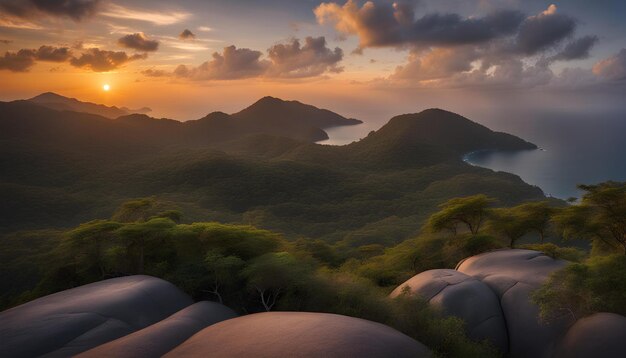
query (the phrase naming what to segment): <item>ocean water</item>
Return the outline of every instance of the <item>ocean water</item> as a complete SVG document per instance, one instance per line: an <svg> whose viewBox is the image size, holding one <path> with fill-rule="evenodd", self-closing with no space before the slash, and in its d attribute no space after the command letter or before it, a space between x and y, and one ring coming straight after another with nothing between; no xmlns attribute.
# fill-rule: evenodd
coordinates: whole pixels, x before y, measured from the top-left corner
<svg viewBox="0 0 626 358"><path fill-rule="evenodd" d="M477 152L466 155L464 159L471 164L495 170L517 174L527 183L540 187L546 195L564 199L581 196L581 191L576 188L577 184L593 184L609 180L618 181L626 181L626 111L599 113L580 113L533 111L520 113L490 113L483 115L476 113L467 117L492 129L513 134L531 142L542 148L537 150L514 152ZM369 122L359 126L334 128L327 131L331 139L325 143L339 145L363 138L371 130L377 129L385 123Z"/></svg>

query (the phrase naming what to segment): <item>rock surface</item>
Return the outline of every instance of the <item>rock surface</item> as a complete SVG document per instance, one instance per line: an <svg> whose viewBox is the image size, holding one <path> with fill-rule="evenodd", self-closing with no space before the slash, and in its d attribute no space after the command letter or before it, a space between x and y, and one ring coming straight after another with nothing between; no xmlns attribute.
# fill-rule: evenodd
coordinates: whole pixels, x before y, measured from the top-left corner
<svg viewBox="0 0 626 358"><path fill-rule="evenodd" d="M0 342L2 342L2 356L11 357L28 357L46 355L51 357L74 355L142 329L159 321L192 304L191 298L167 281L148 276L131 276L111 279L86 285L43 297L0 313Z"/></svg>
<svg viewBox="0 0 626 358"><path fill-rule="evenodd" d="M391 357L395 358L408 357L416 358L433 356L425 346L409 337L387 326L356 318L332 314L299 312L270 312L249 315L221 322L206 328L166 355L166 357L192 357L203 356L226 357L328 357Z"/></svg>
<svg viewBox="0 0 626 358"><path fill-rule="evenodd" d="M539 321L539 308L530 301L529 295L544 282L552 272L565 266L567 262L553 259L540 252L529 250L513 249L488 252L467 258L458 264L456 270L433 270L420 273L399 286L392 292L391 296L399 295L404 286L411 286L410 293L420 295L434 304L444 308L446 313L460 317L466 321L468 335L475 339L486 338L502 351L513 357L552 357L556 352L559 341L574 322L573 318L566 316L555 322L548 324Z"/></svg>
<svg viewBox="0 0 626 358"><path fill-rule="evenodd" d="M415 276L399 286L391 293L391 297L399 296L405 290L414 295L418 295L435 305L441 308L448 314L456 316L464 320L466 324L466 329L469 337L477 341L488 340L496 347L502 351L508 351L508 339L506 325L498 298L490 288L478 279L455 270L444 269L425 271Z"/></svg>
<svg viewBox="0 0 626 358"><path fill-rule="evenodd" d="M626 344L626 317L617 314L609 313L597 313L588 317L578 320L569 330L567 334L561 343L557 356L559 358L584 358L588 357L601 358L613 358L624 357Z"/></svg>
<svg viewBox="0 0 626 358"><path fill-rule="evenodd" d="M79 357L114 357L118 358L151 357L159 357L173 349L199 331L215 323L236 317L235 312L223 305L213 302L203 301L194 304L157 323L118 339L92 349L79 355Z"/></svg>
<svg viewBox="0 0 626 358"><path fill-rule="evenodd" d="M540 287L551 273L565 266L567 262L560 260L556 260L540 252L530 250L514 249L512 250L501 250L482 254L467 258L457 265L457 270L466 274L478 278L493 290L500 299L500 305L505 317L509 339L509 351L512 357L549 357L554 355L555 344L575 321L569 316L564 316L562 319L546 324L539 321L539 308L529 300L531 292Z"/></svg>

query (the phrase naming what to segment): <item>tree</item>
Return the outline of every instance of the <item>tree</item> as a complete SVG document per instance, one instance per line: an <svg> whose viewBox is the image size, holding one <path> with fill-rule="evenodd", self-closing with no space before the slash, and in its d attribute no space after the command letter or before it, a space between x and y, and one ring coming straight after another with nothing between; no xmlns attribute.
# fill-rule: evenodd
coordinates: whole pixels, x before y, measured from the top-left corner
<svg viewBox="0 0 626 358"><path fill-rule="evenodd" d="M167 218L154 218L144 222L129 223L122 226L115 232L126 248L126 252L132 255L136 256L136 272L140 274L144 272L145 253L147 244L156 244L157 242L169 237L170 230L174 228L176 224L171 220Z"/></svg>
<svg viewBox="0 0 626 358"><path fill-rule="evenodd" d="M212 280L212 287L206 291L214 294L218 299L219 303L223 303L223 299L220 291L223 286L236 280L238 274L245 264L245 262L238 257L234 256L225 256L217 251L213 250L208 252L205 258L205 263Z"/></svg>
<svg viewBox="0 0 626 358"><path fill-rule="evenodd" d="M105 266L105 254L106 250L111 244L115 236L114 232L123 225L119 223L106 220L95 220L80 225L80 226L68 232L66 244L73 257L78 260L77 265L81 270L87 272L92 267L96 267L99 273L100 279L105 278L107 273Z"/></svg>
<svg viewBox="0 0 626 358"><path fill-rule="evenodd" d="M575 238L581 238L603 243L608 247L622 252L626 256L626 183L606 182L596 185L580 185L579 188L585 191L581 203L561 210L553 216L553 220L564 238L568 239Z"/></svg>
<svg viewBox="0 0 626 358"><path fill-rule="evenodd" d="M466 225L469 231L474 235L478 233L487 215L488 208L495 200L482 194L473 196L451 199L439 206L441 210L430 217L427 226L434 232L438 232L445 229L450 230L456 235L458 223Z"/></svg>
<svg viewBox="0 0 626 358"><path fill-rule="evenodd" d="M510 248L514 248L515 242L525 235L529 231L529 227L526 221L521 216L519 211L515 208L502 208L494 209L491 214L491 218L489 222L489 226L490 230L508 239Z"/></svg>
<svg viewBox="0 0 626 358"><path fill-rule="evenodd" d="M138 222L145 222L153 218L169 218L175 222L179 222L181 218L181 212L173 209L172 208L174 205L157 200L156 197L149 197L145 198L141 198L124 202L114 213L112 216L112 220L125 223Z"/></svg>
<svg viewBox="0 0 626 358"><path fill-rule="evenodd" d="M310 273L307 266L300 262L293 256L287 252L280 252L265 254L253 260L243 271L243 276L247 278L248 284L259 296L260 301L266 311L270 311L275 305L279 297L291 287L295 286L305 278Z"/></svg>
<svg viewBox="0 0 626 358"><path fill-rule="evenodd" d="M551 218L555 211L555 208L551 207L547 201L543 201L541 202L529 202L521 204L515 207L514 208L518 216L525 224L529 230L529 231L537 233L540 237L540 242L543 244L550 225Z"/></svg>

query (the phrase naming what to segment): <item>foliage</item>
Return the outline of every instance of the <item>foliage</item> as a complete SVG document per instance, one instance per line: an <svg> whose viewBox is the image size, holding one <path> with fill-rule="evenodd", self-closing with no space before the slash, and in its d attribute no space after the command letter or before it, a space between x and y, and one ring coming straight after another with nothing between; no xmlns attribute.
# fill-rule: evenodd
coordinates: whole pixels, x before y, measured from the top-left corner
<svg viewBox="0 0 626 358"><path fill-rule="evenodd" d="M486 218L489 205L493 203L494 199L481 194L474 196L450 199L439 206L441 210L430 217L428 225L433 232L439 232L443 230L449 230L456 236L459 225L465 225L470 232L475 235L480 231L481 226Z"/></svg>
<svg viewBox="0 0 626 358"><path fill-rule="evenodd" d="M626 254L626 183L607 182L596 185L583 185L579 186L585 193L580 204L568 207L558 212L553 218L562 236L568 239L581 238L602 243L604 247Z"/></svg>
<svg viewBox="0 0 626 358"><path fill-rule="evenodd" d="M595 312L612 312L626 316L626 280L626 256L618 254L593 257L582 263L573 263L561 270L555 272L545 284L532 295L533 299L540 307L541 317L547 321L563 315L572 315L576 318L580 318Z"/></svg>
<svg viewBox="0 0 626 358"><path fill-rule="evenodd" d="M568 261L573 262L581 262L587 255L587 253L578 248L572 247L560 247L552 243L547 243L543 244L533 244L523 245L522 248L527 249L543 252L545 254L555 259L559 259Z"/></svg>

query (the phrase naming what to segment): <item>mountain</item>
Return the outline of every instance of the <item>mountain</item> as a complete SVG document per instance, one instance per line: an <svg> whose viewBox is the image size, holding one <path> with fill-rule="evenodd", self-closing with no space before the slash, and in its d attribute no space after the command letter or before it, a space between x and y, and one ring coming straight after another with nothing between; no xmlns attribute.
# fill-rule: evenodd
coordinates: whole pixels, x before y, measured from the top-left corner
<svg viewBox="0 0 626 358"><path fill-rule="evenodd" d="M328 110L319 108L296 101L285 101L274 97L266 96L247 108L232 115L237 121L250 125L267 126L289 126L297 123L304 126L315 127L323 129L337 126L356 125L364 122L356 119L349 119Z"/></svg>
<svg viewBox="0 0 626 358"><path fill-rule="evenodd" d="M305 105L295 104L302 112L293 111L293 103L266 98L245 110L231 115L217 111L197 121L182 122L133 114L110 119L94 114L53 110L28 101L0 102L0 197L4 198L0 218L0 232L27 228L68 226L100 217L127 199L154 195L164 196L188 209L189 220L202 220L212 216L227 222L244 222L279 231L290 237L299 235L337 241L350 237L349 243L370 244L383 240L392 243L419 229L422 221L442 202L453 197L485 193L507 204L544 197L540 189L526 184L517 176L472 166L461 161L465 150L529 148L533 146L518 138L494 132L455 114L439 110L428 110L417 114L397 117L361 141L345 146L315 145L310 129L325 133L316 124L312 115L296 117L297 113L329 113ZM277 108L290 108L285 116ZM262 129L261 122L274 124ZM285 127L275 128L276 123L284 123ZM305 125L297 125L303 117ZM393 234L385 233L393 227Z"/></svg>
<svg viewBox="0 0 626 358"><path fill-rule="evenodd" d="M119 108L114 106L110 107L104 105L80 101L74 98L70 98L51 92L46 92L27 100L29 101L55 110L81 112L85 113L96 114L108 118L115 118L133 113L147 113L151 111L147 106L137 110L134 110L124 107Z"/></svg>
<svg viewBox="0 0 626 358"><path fill-rule="evenodd" d="M262 134L267 134L312 142L328 139L328 135L322 129L331 127L362 124L362 121L355 119L349 119L325 109L321 109L295 101L286 101L269 96L263 98L241 111L230 115L220 112L214 112L199 120L186 122L193 132L199 131L214 141L218 140L222 141L239 138L243 135Z"/></svg>
<svg viewBox="0 0 626 358"><path fill-rule="evenodd" d="M429 109L413 114L406 114L394 117L379 130L371 133L356 146L373 146L385 143L395 143L401 145L413 145L417 144L432 145L446 148L462 154L478 150L524 150L537 149L537 146L513 135L493 131L458 114L439 109Z"/></svg>

